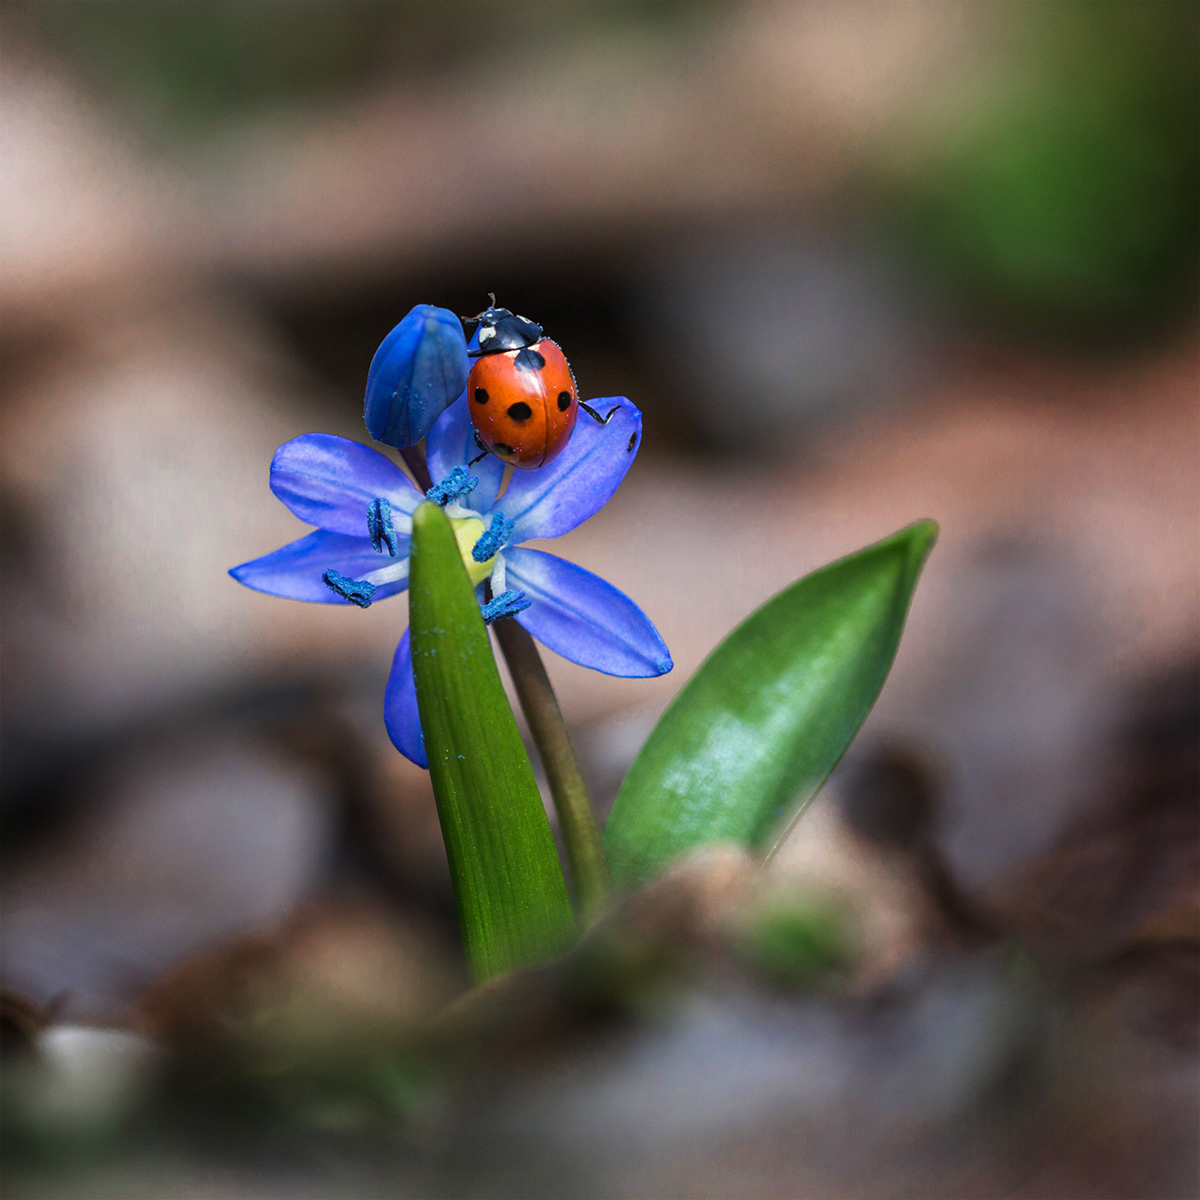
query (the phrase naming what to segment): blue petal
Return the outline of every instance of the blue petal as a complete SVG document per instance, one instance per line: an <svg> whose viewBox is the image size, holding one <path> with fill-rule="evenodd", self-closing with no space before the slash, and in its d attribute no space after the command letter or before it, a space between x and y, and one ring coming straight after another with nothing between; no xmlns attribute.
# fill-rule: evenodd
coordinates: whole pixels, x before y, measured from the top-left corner
<svg viewBox="0 0 1200 1200"><path fill-rule="evenodd" d="M368 511L376 498L387 498L394 512L410 515L423 497L396 465L373 449L334 435L316 433L304 435L282 445L275 453L270 470L270 489L297 517L320 528L358 538L368 534ZM396 520L397 529L407 523Z"/></svg>
<svg viewBox="0 0 1200 1200"><path fill-rule="evenodd" d="M367 537L354 537L318 530L271 553L233 568L229 574L247 587L272 595L317 603L346 605L350 603L329 588L322 577L330 569L356 580L398 561L376 553ZM377 601L406 590L406 578L378 584L373 599ZM400 559L407 558L409 542L408 535L399 535Z"/></svg>
<svg viewBox="0 0 1200 1200"><path fill-rule="evenodd" d="M416 305L384 339L371 362L365 396L365 422L374 439L400 449L419 442L465 388L470 367L466 352L466 342L459 319L448 310L427 305Z"/></svg>
<svg viewBox="0 0 1200 1200"><path fill-rule="evenodd" d="M642 423L640 410L622 396L588 402L602 415L619 405L609 421L602 426L582 411L568 445L550 464L536 471L517 471L504 496L504 513L515 523L511 539L513 545L532 539L562 536L590 517L608 501L624 477L640 447Z"/></svg>
<svg viewBox="0 0 1200 1200"><path fill-rule="evenodd" d="M612 675L624 677L647 677L665 674L673 665L667 647L645 614L624 594L600 578L553 555L530 549L513 549L505 552L507 586L524 591L533 604L515 618L528 632L552 650L575 663Z"/></svg>
<svg viewBox="0 0 1200 1200"><path fill-rule="evenodd" d="M384 714L387 731L394 745L403 755L422 768L429 768L420 726L410 648L410 631L406 629L396 650L385 694Z"/></svg>
<svg viewBox="0 0 1200 1200"><path fill-rule="evenodd" d="M469 411L466 391L445 413L429 433L426 444L427 459L431 477L436 485L456 467L465 465L483 453L474 440L474 430ZM470 474L478 477L478 485L464 502L469 508L485 513L495 503L505 466L495 455L488 454L470 468Z"/></svg>

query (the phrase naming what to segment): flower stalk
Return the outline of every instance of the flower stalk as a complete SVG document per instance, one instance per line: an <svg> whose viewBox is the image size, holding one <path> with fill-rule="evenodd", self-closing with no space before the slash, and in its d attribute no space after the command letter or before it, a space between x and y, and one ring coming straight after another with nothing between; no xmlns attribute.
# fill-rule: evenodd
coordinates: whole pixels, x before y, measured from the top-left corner
<svg viewBox="0 0 1200 1200"><path fill-rule="evenodd" d="M365 608L412 589L413 618L397 644L383 700L384 724L395 748L414 764L432 770L457 889L472 967L481 978L531 958L509 936L529 912L517 885L526 871L507 850L509 798L521 773L549 849L564 908L571 917L562 871L528 761L500 683L484 624L493 624L546 773L560 821L579 911L586 920L598 914L609 894L609 870L599 829L559 706L533 639L578 665L621 678L650 678L672 670L670 652L647 615L615 586L572 563L526 543L565 536L604 507L626 475L641 444L642 413L623 396L605 400L605 417L580 423L552 462L514 474L495 456L481 455L467 390L471 360L460 321L448 310L418 304L384 339L371 363L364 400L364 421L373 439L397 450L409 474L381 452L323 432L304 434L280 446L270 462L270 490L313 530L285 546L232 568L233 579L256 591L300 601ZM507 747L523 768L505 778L481 712L493 717L503 708ZM475 904L479 887L489 897L509 889L499 906ZM451 596L465 571L470 605ZM417 524L426 531L424 566L417 551ZM462 837L464 813L470 813L471 838ZM418 692L418 675L437 682ZM491 692L492 702L478 703L480 688ZM539 961L553 938L533 949ZM457 612L455 632L449 633L451 608Z"/></svg>
<svg viewBox="0 0 1200 1200"><path fill-rule="evenodd" d="M400 448L399 454L411 473L419 489L423 492L427 492L433 487L433 483L424 452L419 445Z"/></svg>
<svg viewBox="0 0 1200 1200"><path fill-rule="evenodd" d="M608 866L597 819L570 740L563 716L539 652L530 634L514 620L499 620L493 626L539 755L544 767L561 828L581 916L586 921L596 916L606 904L610 890Z"/></svg>

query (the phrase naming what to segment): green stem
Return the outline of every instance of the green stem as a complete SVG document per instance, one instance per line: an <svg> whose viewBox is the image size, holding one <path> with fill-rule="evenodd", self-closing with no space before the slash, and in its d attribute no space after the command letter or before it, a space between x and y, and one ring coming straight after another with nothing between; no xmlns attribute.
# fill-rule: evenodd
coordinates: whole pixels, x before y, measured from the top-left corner
<svg viewBox="0 0 1200 1200"><path fill-rule="evenodd" d="M560 708L537 647L529 634L513 619L501 619L493 626L545 771L560 823L582 917L594 917L603 907L609 895L609 874L599 826L583 779L581 775Z"/></svg>

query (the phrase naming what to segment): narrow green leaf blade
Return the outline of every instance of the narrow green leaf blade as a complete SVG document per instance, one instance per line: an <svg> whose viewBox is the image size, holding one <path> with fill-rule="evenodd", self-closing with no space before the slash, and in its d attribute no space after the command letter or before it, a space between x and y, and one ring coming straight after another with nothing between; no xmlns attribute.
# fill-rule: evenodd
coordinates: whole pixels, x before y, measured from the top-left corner
<svg viewBox="0 0 1200 1200"><path fill-rule="evenodd" d="M511 968L552 958L572 944L575 926L562 870L533 773L502 685L488 637L449 519L438 505L426 502L417 508L413 521L410 580L411 642L419 715L468 958L476 983Z"/></svg>
<svg viewBox="0 0 1200 1200"><path fill-rule="evenodd" d="M893 661L919 572L937 536L936 524L923 521L799 580L757 610L716 648L663 715L629 771L609 817L604 837L614 881L626 887L653 876L683 852L717 841L734 841L759 850L811 799L841 757L878 696Z"/></svg>

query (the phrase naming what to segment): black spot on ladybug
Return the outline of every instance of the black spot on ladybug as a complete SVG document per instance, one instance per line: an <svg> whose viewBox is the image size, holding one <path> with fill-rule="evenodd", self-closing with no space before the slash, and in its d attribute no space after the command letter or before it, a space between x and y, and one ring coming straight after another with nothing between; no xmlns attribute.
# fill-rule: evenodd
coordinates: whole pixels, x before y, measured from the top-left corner
<svg viewBox="0 0 1200 1200"><path fill-rule="evenodd" d="M632 453L637 443L637 434L635 431L630 437L627 446L627 452Z"/></svg>
<svg viewBox="0 0 1200 1200"><path fill-rule="evenodd" d="M560 411L565 411L569 408L571 401L570 393L566 391L561 391L557 397L557 404Z"/></svg>
<svg viewBox="0 0 1200 1200"><path fill-rule="evenodd" d="M510 456L513 452L513 448L504 443L498 442L493 444L492 449L494 453L503 456Z"/></svg>
<svg viewBox="0 0 1200 1200"><path fill-rule="evenodd" d="M477 387L474 391L474 398L477 403L482 404L486 404L489 399L489 395L485 388Z"/></svg>
<svg viewBox="0 0 1200 1200"><path fill-rule="evenodd" d="M526 402L518 402L511 405L507 408L507 415L515 421L522 422L530 418L532 414L532 409Z"/></svg>
<svg viewBox="0 0 1200 1200"><path fill-rule="evenodd" d="M515 366L519 369L529 371L540 371L545 365L546 361L544 356L536 350L527 347L518 351L515 360Z"/></svg>

